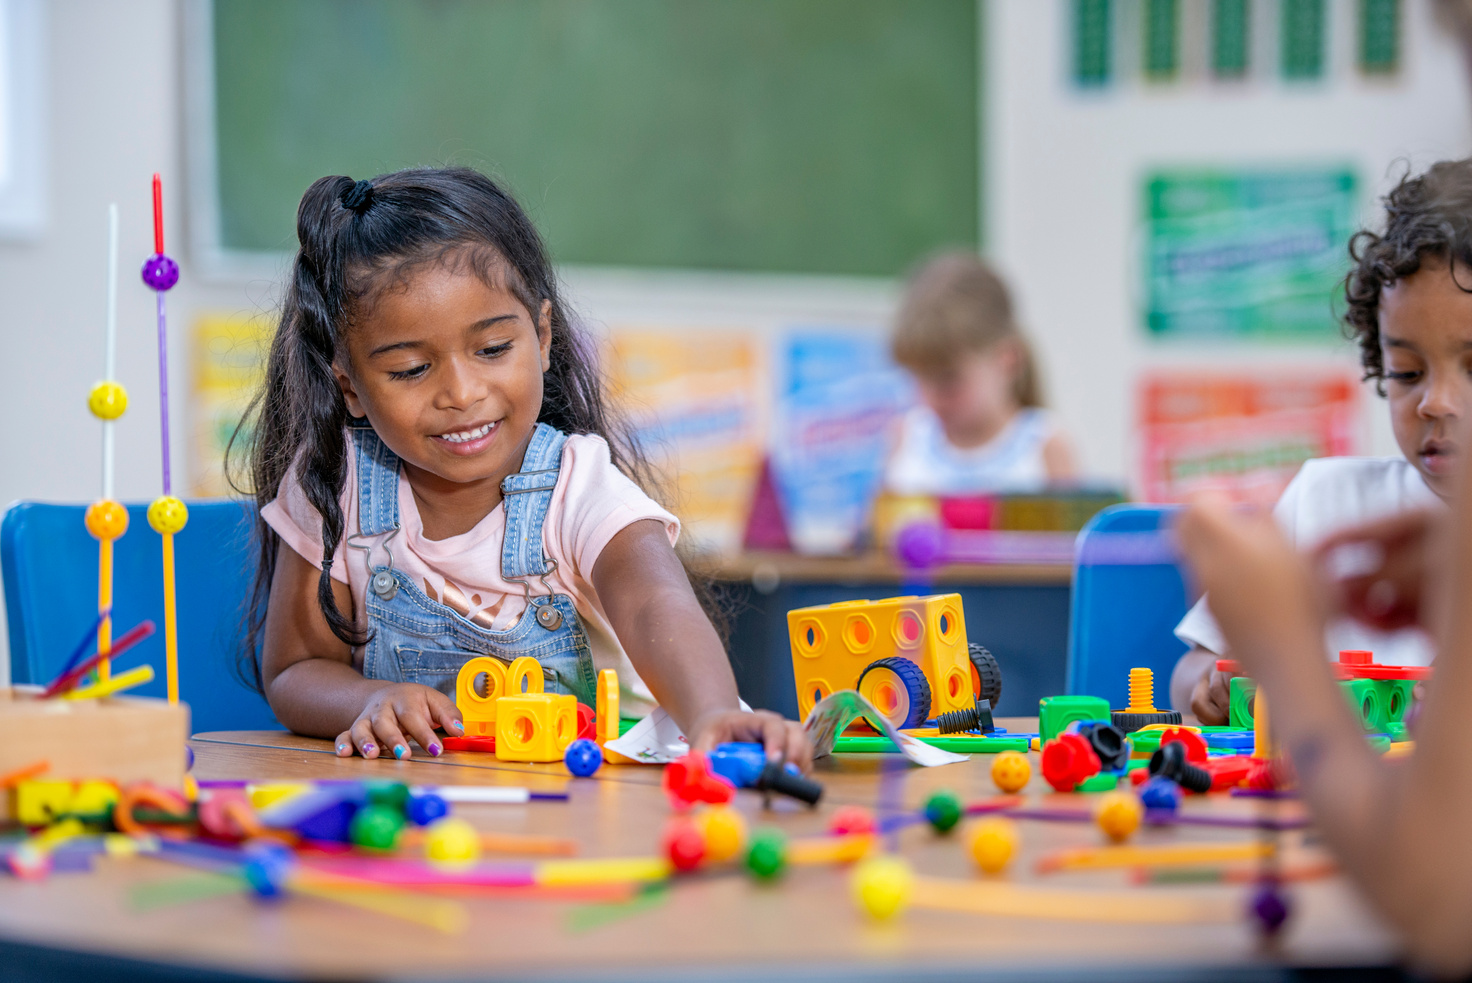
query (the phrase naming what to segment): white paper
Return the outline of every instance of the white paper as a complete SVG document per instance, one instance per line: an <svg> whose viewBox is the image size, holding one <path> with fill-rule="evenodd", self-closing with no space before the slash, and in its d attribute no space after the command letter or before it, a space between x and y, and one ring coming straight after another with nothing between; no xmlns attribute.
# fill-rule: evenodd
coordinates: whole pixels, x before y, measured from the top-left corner
<svg viewBox="0 0 1472 983"><path fill-rule="evenodd" d="M889 738L909 760L926 767L931 767L968 760L969 756L946 751L899 732L873 705L854 690L844 690L832 694L816 704L803 724L813 742L815 758L831 754L837 738L855 718L862 716Z"/></svg>
<svg viewBox="0 0 1472 983"><path fill-rule="evenodd" d="M688 740L678 726L661 707L657 707L618 739L606 742L605 747L640 763L655 764L665 764L682 757L690 751ZM751 708L743 701L739 701L740 709L749 712Z"/></svg>

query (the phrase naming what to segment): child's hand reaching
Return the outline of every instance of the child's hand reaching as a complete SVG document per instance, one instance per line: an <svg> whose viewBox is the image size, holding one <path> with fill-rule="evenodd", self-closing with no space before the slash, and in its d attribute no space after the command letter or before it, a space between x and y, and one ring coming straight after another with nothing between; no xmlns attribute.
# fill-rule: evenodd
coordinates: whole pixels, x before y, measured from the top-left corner
<svg viewBox="0 0 1472 983"><path fill-rule="evenodd" d="M1220 726L1227 723L1230 715L1230 675L1219 670L1213 666L1202 676L1193 689L1191 696L1191 711L1202 725Z"/></svg>
<svg viewBox="0 0 1472 983"><path fill-rule="evenodd" d="M1342 531L1328 538L1312 554L1326 584L1331 609L1385 632L1417 625L1436 635L1436 621L1447 598L1439 597L1436 588L1449 582L1448 546L1453 540L1442 517L1422 510L1389 516Z"/></svg>
<svg viewBox="0 0 1472 983"><path fill-rule="evenodd" d="M441 754L441 745L435 737L436 727L458 736L464 729L458 709L450 698L435 689L416 683L398 683L383 687L375 691L354 723L336 739L336 753L341 757L351 756L355 750L365 758L376 758L383 752L392 753L397 759L412 757L408 738L415 740L433 757Z"/></svg>
<svg viewBox="0 0 1472 983"><path fill-rule="evenodd" d="M767 710L748 711L732 710L713 713L701 719L692 730L692 749L706 753L723 742L745 742L762 743L766 749L768 760L783 759L806 772L810 770L812 763L812 746L807 734L800 724Z"/></svg>

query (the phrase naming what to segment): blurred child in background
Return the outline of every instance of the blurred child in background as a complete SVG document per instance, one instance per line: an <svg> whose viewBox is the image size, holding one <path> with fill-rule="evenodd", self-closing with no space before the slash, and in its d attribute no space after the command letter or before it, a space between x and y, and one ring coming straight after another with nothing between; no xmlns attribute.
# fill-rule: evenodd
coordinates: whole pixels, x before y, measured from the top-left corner
<svg viewBox="0 0 1472 983"><path fill-rule="evenodd" d="M1032 351L1014 319L1011 298L1003 281L975 254L958 252L940 255L926 263L911 279L892 339L892 356L915 377L922 403L903 418L896 447L886 468L885 488L898 495L958 495L982 493L1039 491L1051 484L1070 481L1078 475L1073 447L1043 405Z"/></svg>
<svg viewBox="0 0 1472 983"><path fill-rule="evenodd" d="M1386 225L1383 234L1365 230L1352 237L1349 251L1355 265L1345 281L1346 327L1358 344L1364 374L1386 398L1399 456L1330 458L1307 461L1280 498L1273 515L1291 543L1326 556L1340 545L1342 530L1409 510L1444 511L1459 443L1459 424L1472 410L1472 159L1437 163L1420 175L1406 178L1385 197ZM1229 710L1229 678L1213 668L1229 647L1203 597L1181 622L1175 634L1192 648L1179 660L1170 683L1173 706L1191 710L1203 724L1225 724ZM1428 665L1434 650L1424 633L1400 625L1336 618L1327 625L1326 646L1331 656L1343 649L1370 650L1383 665ZM1393 616L1396 599L1380 595L1371 601Z"/></svg>

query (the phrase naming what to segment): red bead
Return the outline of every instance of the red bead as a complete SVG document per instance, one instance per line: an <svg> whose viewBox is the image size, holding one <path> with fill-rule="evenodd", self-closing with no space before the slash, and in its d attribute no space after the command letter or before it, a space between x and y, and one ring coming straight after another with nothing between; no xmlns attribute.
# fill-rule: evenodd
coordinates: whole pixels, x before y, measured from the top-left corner
<svg viewBox="0 0 1472 983"><path fill-rule="evenodd" d="M665 828L663 839L663 849L672 866L678 871L685 872L695 869L703 860L706 854L706 841L700 829L690 819L678 816L670 819Z"/></svg>

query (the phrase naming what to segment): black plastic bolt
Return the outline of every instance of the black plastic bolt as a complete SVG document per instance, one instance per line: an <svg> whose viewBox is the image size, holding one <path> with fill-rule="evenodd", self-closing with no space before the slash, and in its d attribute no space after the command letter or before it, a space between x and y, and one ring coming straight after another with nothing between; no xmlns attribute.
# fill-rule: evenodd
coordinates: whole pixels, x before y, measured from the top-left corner
<svg viewBox="0 0 1472 983"><path fill-rule="evenodd" d="M1176 740L1161 747L1151 756L1148 768L1150 775L1160 775L1174 780L1184 788L1197 793L1204 793L1210 790L1213 779L1209 772L1187 761L1184 745Z"/></svg>
<svg viewBox="0 0 1472 983"><path fill-rule="evenodd" d="M970 731L979 731L985 734L993 733L995 729L990 700L978 699L974 708L969 708L941 714L936 717L936 725L940 734L964 733Z"/></svg>

